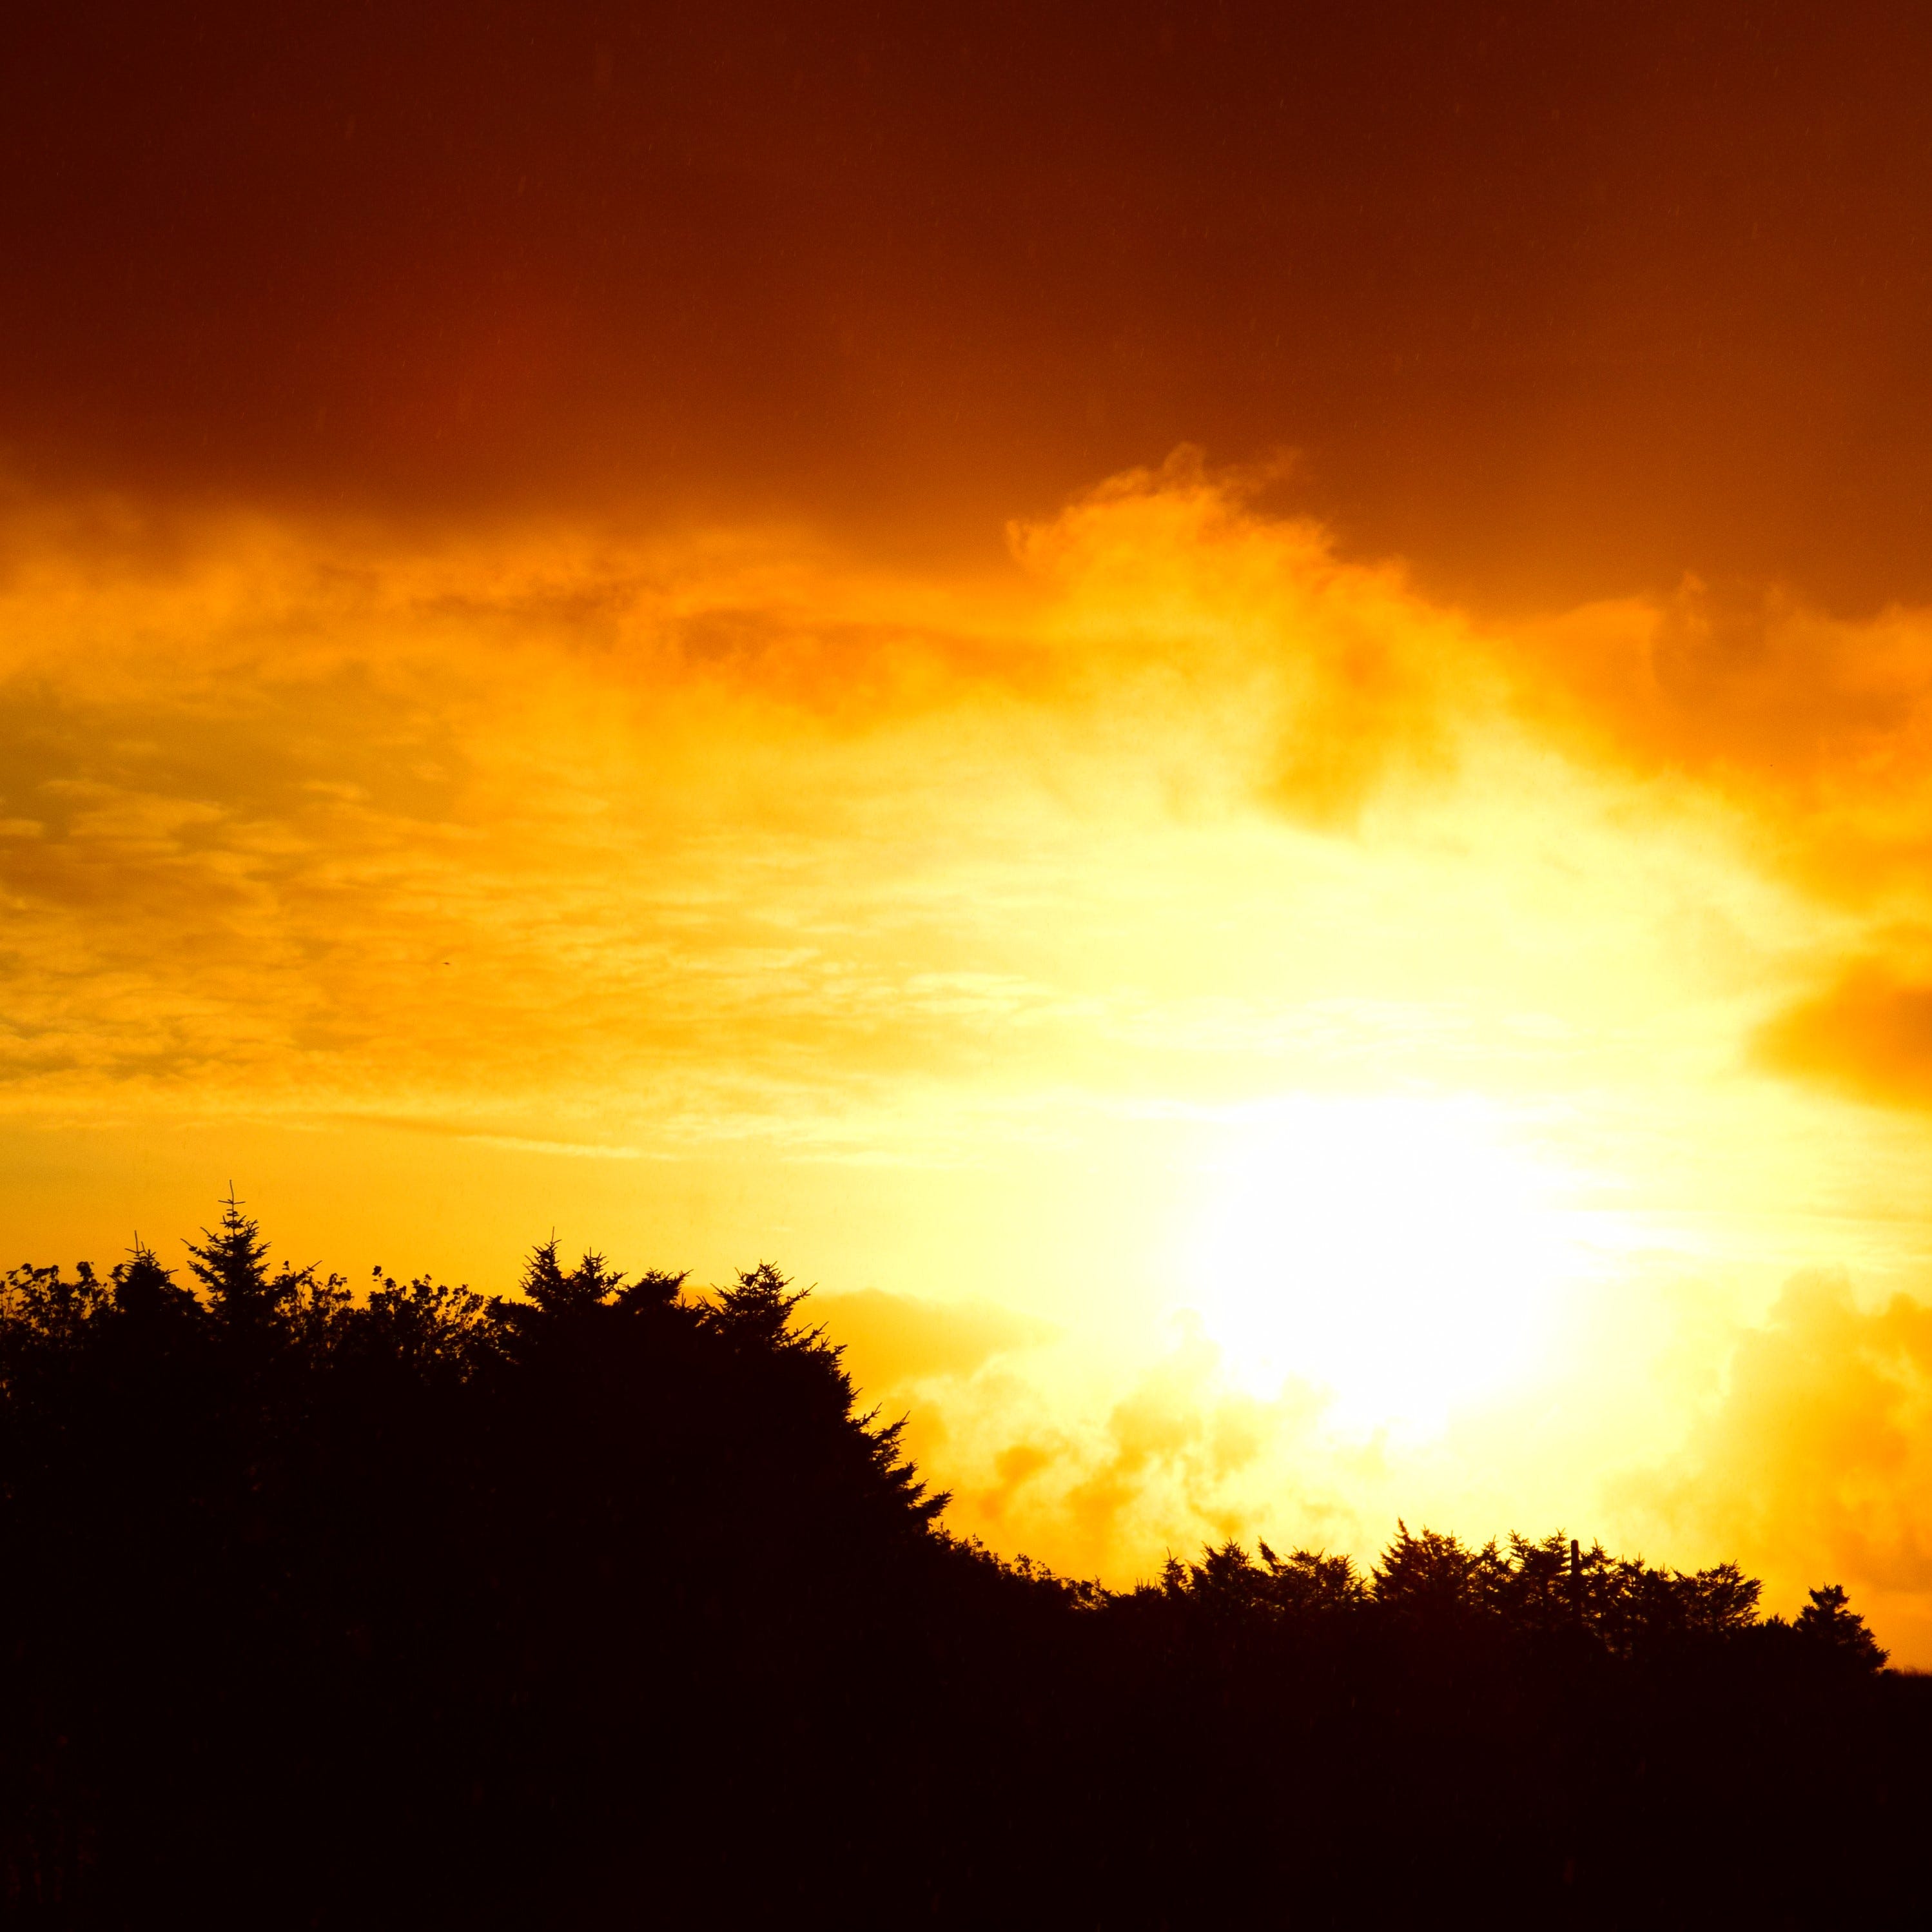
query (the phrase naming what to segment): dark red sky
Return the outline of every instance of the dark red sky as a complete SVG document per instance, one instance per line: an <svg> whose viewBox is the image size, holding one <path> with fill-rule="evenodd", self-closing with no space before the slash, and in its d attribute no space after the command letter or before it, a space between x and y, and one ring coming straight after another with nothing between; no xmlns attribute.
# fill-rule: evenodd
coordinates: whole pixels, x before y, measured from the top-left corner
<svg viewBox="0 0 1932 1932"><path fill-rule="evenodd" d="M1932 22L1923 8L1720 4L794 4L128 5L14 0L0 71L0 460L37 489L104 483L157 496L460 518L527 508L799 512L866 538L940 548L995 543L1000 521L1188 440L1230 462L1294 448L1303 466L1286 500L1334 518L1352 549L1410 554L1431 585L1498 604L1668 586L1682 572L1782 580L1844 610L1932 595Z"/></svg>

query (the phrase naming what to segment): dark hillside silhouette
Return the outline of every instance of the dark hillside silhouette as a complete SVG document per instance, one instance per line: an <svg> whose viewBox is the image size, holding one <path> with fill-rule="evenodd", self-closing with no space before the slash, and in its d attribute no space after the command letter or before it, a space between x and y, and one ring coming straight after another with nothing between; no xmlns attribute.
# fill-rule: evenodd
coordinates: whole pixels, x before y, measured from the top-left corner
<svg viewBox="0 0 1932 1932"><path fill-rule="evenodd" d="M358 1296L339 1276L280 1262L235 1198L176 1269L142 1245L110 1274L17 1268L0 1306L0 1922L57 1926L1190 1925L1900 1924L1923 1920L1932 1723L1927 1682L1897 1674L1835 1586L1790 1622L1760 1615L1757 1585L1730 1564L1688 1575L1622 1559L1561 1534L1479 1546L1404 1525L1369 1574L1339 1556L1226 1544L1124 1594L1003 1562L947 1537L892 1425L862 1412L840 1360L779 1271L764 1264L716 1292L538 1246L512 1300L377 1272Z"/></svg>

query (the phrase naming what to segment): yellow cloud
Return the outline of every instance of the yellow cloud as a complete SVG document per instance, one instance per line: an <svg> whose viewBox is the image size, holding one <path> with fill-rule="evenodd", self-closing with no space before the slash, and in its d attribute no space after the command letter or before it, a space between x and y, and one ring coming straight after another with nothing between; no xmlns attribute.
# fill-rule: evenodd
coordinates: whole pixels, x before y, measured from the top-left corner
<svg viewBox="0 0 1932 1932"><path fill-rule="evenodd" d="M914 1439L966 1529L1121 1578L1208 1534L1370 1550L1399 1510L1484 1533L1600 1504L1600 1471L1664 1451L1686 1424L1655 1398L1656 1280L1689 1269L1735 1281L1745 1330L1794 1264L1842 1260L1888 1290L1926 1286L1912 1177L1924 1163L1921 854L1930 834L1923 613L1841 622L1783 604L1621 604L1504 626L1428 601L1395 565L1351 562L1314 524L1268 518L1188 458L1119 478L1013 536L1005 573L926 574L838 554L801 532L518 528L430 544L383 531L20 512L0 549L0 1211L24 1251L104 1201L143 1227L184 1213L156 1178L186 1148L216 1184L274 1160L303 1245L451 1244L425 1261L488 1282L564 1214L600 1245L706 1276L766 1252L825 1287L820 1305L865 1386L911 1402ZM1302 1197L1258 1172L1250 1253L1204 1283L1189 1258L1226 1254L1229 1161L1285 1102L1332 1196L1318 1244L1270 1204ZM1346 1294L1352 1360L1383 1331L1414 1372L1335 1400L1322 1358L1263 1363L1242 1337L1306 1336L1321 1295ZM1471 1204L1440 1140L1375 1126L1402 1118L1484 1123L1498 1171L1537 1177ZM1815 1344L1862 1362L1863 1330L1804 1316ZM1820 1082L1905 1107L1871 1120L1812 1090ZM1801 1503L1821 1556L1843 1525ZM1706 1336L1700 1360L1716 1376L1732 1342ZM1680 1520L1692 1540L1744 1519Z"/></svg>
<svg viewBox="0 0 1932 1932"><path fill-rule="evenodd" d="M1792 1601L1820 1581L1842 1582L1870 1605L1910 1654L1923 1656L1932 1630L1932 1549L1924 1527L1932 1514L1932 1305L1899 1294L1876 1307L1862 1306L1842 1274L1810 1273L1792 1277L1766 1322L1737 1336L1723 1395L1670 1468L1631 1483L1629 1492L1651 1511L1659 1534L1678 1543L1724 1550L1772 1580L1778 1595Z"/></svg>

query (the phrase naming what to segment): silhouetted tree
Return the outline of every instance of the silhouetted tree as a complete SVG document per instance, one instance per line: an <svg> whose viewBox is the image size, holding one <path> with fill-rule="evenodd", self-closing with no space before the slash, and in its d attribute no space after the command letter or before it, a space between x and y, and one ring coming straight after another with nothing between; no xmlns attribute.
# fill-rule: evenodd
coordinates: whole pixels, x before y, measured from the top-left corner
<svg viewBox="0 0 1932 1932"><path fill-rule="evenodd" d="M761 1262L755 1268L740 1272L733 1283L718 1292L708 1310L707 1319L716 1331L742 1348L764 1350L808 1350L821 1339L820 1330L794 1331L790 1326L793 1314L806 1298L806 1291L792 1290L786 1277L773 1264Z"/></svg>
<svg viewBox="0 0 1932 1932"><path fill-rule="evenodd" d="M172 1271L164 1268L152 1249L140 1241L138 1234L128 1258L115 1266L111 1276L116 1304L124 1315L146 1324L164 1319L184 1320L199 1310L194 1294L176 1283Z"/></svg>
<svg viewBox="0 0 1932 1932"><path fill-rule="evenodd" d="M520 1284L521 1292L544 1315L562 1316L608 1302L622 1285L623 1275L610 1268L602 1253L586 1252L574 1268L567 1271L561 1266L556 1237L537 1247L526 1264Z"/></svg>
<svg viewBox="0 0 1932 1932"><path fill-rule="evenodd" d="M1428 1529L1414 1534L1399 1520L1396 1538L1384 1551L1375 1568L1370 1588L1377 1604L1410 1612L1437 1617L1466 1616L1496 1608L1508 1599L1510 1566L1493 1541L1474 1550L1466 1547L1456 1537Z"/></svg>
<svg viewBox="0 0 1932 1932"><path fill-rule="evenodd" d="M0 1924L537 1926L849 1923L872 1910L943 1926L1418 1924L1474 1898L1496 1924L1623 1924L1635 1898L1662 1922L1900 1923L1924 1896L1916 1822L1932 1796L1932 1701L1895 1673L1838 1586L1821 1587L1792 1624L1760 1617L1758 1585L1731 1564L1669 1571L1556 1534L1472 1545L1404 1523L1366 1576L1344 1556L1224 1540L1134 1591L1110 1592L947 1536L895 1424L862 1408L838 1348L800 1315L806 1296L766 1262L706 1293L661 1269L628 1278L594 1250L567 1265L553 1236L506 1298L376 1270L361 1298L315 1268L278 1267L232 1189L179 1284L140 1241L111 1275L23 1266L0 1280Z"/></svg>
<svg viewBox="0 0 1932 1932"><path fill-rule="evenodd" d="M234 1326L260 1326L270 1322L285 1305L266 1268L268 1245L261 1235L258 1222L244 1216L231 1186L230 1195L223 1201L220 1228L214 1232L204 1228L202 1244L188 1244L190 1270L208 1294L212 1310L220 1320Z"/></svg>
<svg viewBox="0 0 1932 1932"><path fill-rule="evenodd" d="M1806 1642L1817 1646L1858 1670L1876 1671L1885 1665L1888 1656L1867 1628L1862 1616L1850 1610L1847 1594L1841 1586L1829 1585L1808 1592L1809 1601L1795 1620L1794 1630Z"/></svg>

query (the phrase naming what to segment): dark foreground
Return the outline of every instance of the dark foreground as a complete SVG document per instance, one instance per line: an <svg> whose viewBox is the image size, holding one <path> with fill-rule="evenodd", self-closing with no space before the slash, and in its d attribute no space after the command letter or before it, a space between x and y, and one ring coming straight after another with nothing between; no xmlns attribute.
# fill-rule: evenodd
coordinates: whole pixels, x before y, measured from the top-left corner
<svg viewBox="0 0 1932 1932"><path fill-rule="evenodd" d="M1013 1568L944 1537L892 1431L867 1424L834 1352L798 1324L782 1278L763 1268L702 1303L658 1274L626 1284L592 1257L570 1272L540 1250L518 1303L380 1280L360 1306L332 1279L268 1267L254 1226L232 1207L181 1286L144 1253L104 1280L23 1269L8 1279L0 1334L0 1923L108 1927L902 1924L966 1926L1920 1924L1931 1910L1932 1682L1892 1674L1839 1592L1822 1590L1796 1624L1757 1616L1756 1585L1729 1567L1684 1577L1550 1540L1478 1550L1405 1530L1366 1579L1339 1560L1226 1549L1124 1595Z"/></svg>

